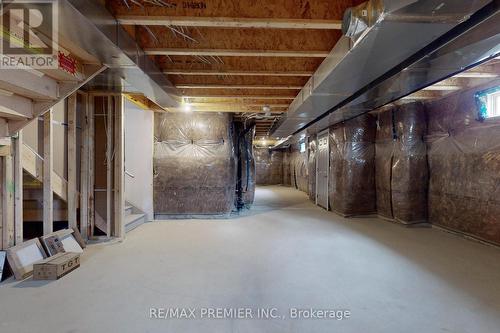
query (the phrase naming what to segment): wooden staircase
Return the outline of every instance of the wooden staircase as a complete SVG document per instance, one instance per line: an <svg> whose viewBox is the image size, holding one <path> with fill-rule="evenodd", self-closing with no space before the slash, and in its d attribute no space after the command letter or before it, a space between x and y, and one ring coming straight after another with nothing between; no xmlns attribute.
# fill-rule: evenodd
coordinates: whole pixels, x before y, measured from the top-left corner
<svg viewBox="0 0 500 333"><path fill-rule="evenodd" d="M146 214L140 210L138 208L127 202L126 201L125 208L125 216L124 218L125 232L128 232L138 227L144 223L147 222L146 219Z"/></svg>
<svg viewBox="0 0 500 333"><path fill-rule="evenodd" d="M37 156L37 154L32 148L25 144L23 144L22 155L22 162L24 171L32 177L40 182L40 185L43 181L43 172L37 168L37 159L41 161L41 157ZM56 173L57 172L52 171L52 175L53 189L54 193L61 199L66 202L67 200L67 181Z"/></svg>
<svg viewBox="0 0 500 333"><path fill-rule="evenodd" d="M23 178L23 222L43 222L43 186L41 182L25 171ZM53 222L68 222L66 201L55 195L53 203Z"/></svg>
<svg viewBox="0 0 500 333"><path fill-rule="evenodd" d="M147 221L146 214L136 207L131 204L126 202L124 209L124 225L126 233L138 227ZM107 224L105 219L99 213L98 208L95 211L95 227L104 233L106 233Z"/></svg>

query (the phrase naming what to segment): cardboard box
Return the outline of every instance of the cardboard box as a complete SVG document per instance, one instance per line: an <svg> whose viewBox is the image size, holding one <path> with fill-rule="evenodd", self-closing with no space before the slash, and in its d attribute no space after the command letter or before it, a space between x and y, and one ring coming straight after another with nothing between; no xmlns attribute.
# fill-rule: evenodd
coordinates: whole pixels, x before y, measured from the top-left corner
<svg viewBox="0 0 500 333"><path fill-rule="evenodd" d="M62 243L58 236L54 235L54 236L47 237L43 242L42 244L44 244L49 255L52 256L57 254L58 253L64 253L65 251Z"/></svg>
<svg viewBox="0 0 500 333"><path fill-rule="evenodd" d="M51 257L38 262L33 265L33 280L56 280L69 273L74 270L80 266L80 253L65 252L67 253L59 253Z"/></svg>

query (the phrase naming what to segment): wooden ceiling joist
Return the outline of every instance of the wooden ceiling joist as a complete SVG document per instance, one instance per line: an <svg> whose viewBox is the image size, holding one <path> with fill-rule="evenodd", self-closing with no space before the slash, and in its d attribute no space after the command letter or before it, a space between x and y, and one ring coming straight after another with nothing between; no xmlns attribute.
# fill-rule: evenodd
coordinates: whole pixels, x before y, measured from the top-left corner
<svg viewBox="0 0 500 333"><path fill-rule="evenodd" d="M455 75L454 77L459 78L495 78L499 76L500 76L500 74L483 72L471 71L469 72L463 72Z"/></svg>
<svg viewBox="0 0 500 333"><path fill-rule="evenodd" d="M329 51L307 51L301 50L293 51L271 50L259 50L215 49L202 49L180 48L147 48L144 50L147 55L177 55L200 56L209 56L232 57L301 57L305 58L310 57L315 58L325 58L329 55Z"/></svg>
<svg viewBox="0 0 500 333"><path fill-rule="evenodd" d="M207 109L200 109L196 108L191 112L218 112L239 113L259 113L259 111L247 109L219 109L215 108ZM175 112L184 112L186 111L182 108L168 108L168 111ZM283 113L283 110L277 110L275 111L271 110L271 113L279 113L279 114Z"/></svg>
<svg viewBox="0 0 500 333"><path fill-rule="evenodd" d="M423 89L423 90L432 91L454 91L462 89L462 86L456 85L435 84L434 84Z"/></svg>
<svg viewBox="0 0 500 333"><path fill-rule="evenodd" d="M246 89L269 90L298 90L302 89L302 86L290 86L268 85L264 85L260 86L256 85L214 85L216 84L211 85L189 84L183 84L175 86L179 89Z"/></svg>
<svg viewBox="0 0 500 333"><path fill-rule="evenodd" d="M290 72L299 73L304 70L307 73L313 73L323 60L322 58L294 58L252 57L220 57L222 63L209 65L196 57L186 56L157 56L155 58L160 67L165 71L184 71L197 73L197 71L232 72L241 72L245 73L252 72L261 72L266 73L271 72L283 73Z"/></svg>
<svg viewBox="0 0 500 333"><path fill-rule="evenodd" d="M184 98L191 99L229 99L252 100L292 100L296 98L293 96L286 96L266 95L185 95Z"/></svg>
<svg viewBox="0 0 500 333"><path fill-rule="evenodd" d="M272 108L285 108L289 107L289 104L285 103L281 104L277 104L257 103L226 103L222 102L214 103L204 102L195 102L189 103L193 106L212 106L212 105L228 107L232 107L236 108L240 107L254 107L252 108L259 107L268 106Z"/></svg>
<svg viewBox="0 0 500 333"><path fill-rule="evenodd" d="M443 96L447 92L445 91L439 91L433 90L435 91L427 90L422 90L415 92L407 96L402 98L402 100L407 100L405 101L412 100L417 100L415 101L422 100L427 100L439 98Z"/></svg>
<svg viewBox="0 0 500 333"><path fill-rule="evenodd" d="M359 4L362 0L337 0L333 1L317 0L281 0L277 1L261 0L211 0L199 2L172 2L171 6L160 5L157 1L140 0L129 2L121 0L105 0L106 4L126 31L156 63L172 84L178 88L184 102L191 105L192 112L234 112L236 119L253 119L256 123L257 136L268 139L271 128L287 110L299 91L308 81L341 37L342 19L346 9ZM266 117L262 109L267 104L271 109L272 117ZM183 108L175 108L174 112L185 112ZM431 91L427 93L442 93Z"/></svg>
<svg viewBox="0 0 500 333"><path fill-rule="evenodd" d="M340 30L342 25L340 20L301 19L258 18L242 18L220 17L192 17L170 16L155 16L133 15L121 15L117 17L119 23L126 25L163 26L167 26L171 25L175 26L196 27L229 28L255 28L278 29L315 29Z"/></svg>
<svg viewBox="0 0 500 333"><path fill-rule="evenodd" d="M165 74L172 75L184 75L193 76L197 75L202 76L263 76L288 76L309 77L313 75L313 71L235 71L213 70L200 70L178 69L169 69L164 71Z"/></svg>
<svg viewBox="0 0 500 333"><path fill-rule="evenodd" d="M226 77L214 76L174 76L169 78L172 84L179 87L184 86L191 86L186 88L188 89L197 86L201 89L205 89L206 85L210 89L230 89L230 86L234 86L234 89L241 86L249 87L246 89L252 89L252 87L301 87L307 83L308 77L278 77L266 76L262 77L254 76L230 76ZM276 88L279 89L288 89L286 88ZM266 89L264 88L255 88L258 89Z"/></svg>
<svg viewBox="0 0 500 333"><path fill-rule="evenodd" d="M209 18L213 17L256 18L305 19L319 19L328 20L335 19L340 20L345 9L359 3L359 0L337 0L333 1L317 0L309 0L305 1L301 0L272 1L266 0L241 0L177 1L170 0L165 2L174 4L171 6L162 6L156 5L151 1L136 0L143 6L134 5L132 1L125 2L122 0L106 0L107 5L116 16L125 15L141 15L175 17L200 17Z"/></svg>

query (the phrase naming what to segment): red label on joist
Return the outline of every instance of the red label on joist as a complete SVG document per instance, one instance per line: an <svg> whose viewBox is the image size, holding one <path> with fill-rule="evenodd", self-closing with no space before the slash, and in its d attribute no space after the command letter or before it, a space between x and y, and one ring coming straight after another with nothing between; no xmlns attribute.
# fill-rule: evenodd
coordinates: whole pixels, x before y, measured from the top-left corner
<svg viewBox="0 0 500 333"><path fill-rule="evenodd" d="M76 74L76 60L74 59L69 55L65 55L64 53L60 52L58 54L59 69L60 68L72 74Z"/></svg>

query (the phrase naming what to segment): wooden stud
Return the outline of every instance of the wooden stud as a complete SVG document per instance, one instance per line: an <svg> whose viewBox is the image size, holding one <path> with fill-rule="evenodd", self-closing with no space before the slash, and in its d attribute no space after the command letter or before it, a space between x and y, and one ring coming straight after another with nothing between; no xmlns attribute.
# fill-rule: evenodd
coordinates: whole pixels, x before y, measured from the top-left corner
<svg viewBox="0 0 500 333"><path fill-rule="evenodd" d="M2 157L2 213L3 227L2 238L3 248L6 249L14 246L15 242L14 206L14 190L13 163L13 159L11 155Z"/></svg>
<svg viewBox="0 0 500 333"><path fill-rule="evenodd" d="M68 224L69 228L77 228L77 189L76 166L77 161L76 150L76 114L77 116L76 105L77 101L76 94L72 94L67 98L68 124L68 141L67 145L68 173L67 198L67 204Z"/></svg>
<svg viewBox="0 0 500 333"><path fill-rule="evenodd" d="M53 110L51 109L43 115L43 144L44 148L43 155L44 159L43 164L43 234L47 234L53 232L53 179L52 175L53 163L53 135L52 126Z"/></svg>
<svg viewBox="0 0 500 333"><path fill-rule="evenodd" d="M89 190L88 186L89 160L89 129L88 120L89 116L88 95L86 94L81 94L82 126L81 136L80 159L80 232L85 240L88 239L89 233L88 212Z"/></svg>
<svg viewBox="0 0 500 333"><path fill-rule="evenodd" d="M111 237L112 211L112 190L113 186L112 181L112 168L111 166L112 162L113 144L113 125L113 109L112 96L107 96L106 113L106 167L106 229L106 233L107 237Z"/></svg>
<svg viewBox="0 0 500 333"><path fill-rule="evenodd" d="M260 50L215 49L169 48L146 48L144 52L148 55L170 55L174 56L181 55L186 55L193 56L197 55L202 56L241 57L285 57L326 58L330 52L328 51L300 50L296 51Z"/></svg>
<svg viewBox="0 0 500 333"><path fill-rule="evenodd" d="M178 26L224 28L256 28L279 29L317 29L340 30L342 25L340 20L303 19L260 18L242 18L220 17L192 17L170 16L121 15L117 18L120 24L127 25L148 25L167 26L171 25Z"/></svg>
<svg viewBox="0 0 500 333"><path fill-rule="evenodd" d="M22 164L23 156L23 130L20 130L17 137L14 142L14 172L15 194L15 212L14 216L15 224L15 245L21 244L23 241L23 162Z"/></svg>
<svg viewBox="0 0 500 333"><path fill-rule="evenodd" d="M124 229L124 213L125 201L124 196L125 182L124 175L125 171L124 148L124 96L118 96L114 98L115 104L114 142L114 232L114 236L120 238L124 238L125 234Z"/></svg>
<svg viewBox="0 0 500 333"><path fill-rule="evenodd" d="M90 232L90 237L94 237L95 219L95 188L94 190L95 182L95 176L94 172L95 168L95 127L94 123L95 103L95 99L93 95L89 95L88 106L88 116L87 120L88 139L87 143L88 147L88 191L88 220Z"/></svg>

